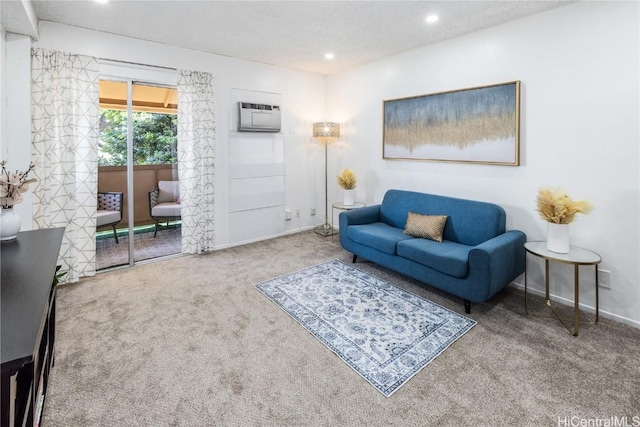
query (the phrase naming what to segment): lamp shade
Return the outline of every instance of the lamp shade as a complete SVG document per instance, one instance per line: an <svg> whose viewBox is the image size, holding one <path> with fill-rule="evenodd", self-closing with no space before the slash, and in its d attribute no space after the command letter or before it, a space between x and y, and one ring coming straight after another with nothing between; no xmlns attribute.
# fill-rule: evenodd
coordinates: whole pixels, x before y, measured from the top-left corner
<svg viewBox="0 0 640 427"><path fill-rule="evenodd" d="M332 122L317 122L313 124L313 137L318 140L324 143L329 144L334 141L340 137L340 124Z"/></svg>

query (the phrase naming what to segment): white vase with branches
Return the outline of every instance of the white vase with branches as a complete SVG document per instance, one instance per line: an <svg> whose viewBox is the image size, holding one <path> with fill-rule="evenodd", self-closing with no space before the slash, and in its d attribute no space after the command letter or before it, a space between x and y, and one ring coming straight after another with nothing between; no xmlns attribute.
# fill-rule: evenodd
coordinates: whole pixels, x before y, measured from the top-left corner
<svg viewBox="0 0 640 427"><path fill-rule="evenodd" d="M586 214L591 211L592 205L586 201L575 201L568 196L565 191L559 188L552 188L546 187L539 190L536 201L538 214L547 222L547 250L558 253L568 253L570 250L570 237L569 224L574 221L578 213Z"/></svg>
<svg viewBox="0 0 640 427"><path fill-rule="evenodd" d="M350 206L354 204L354 189L356 186L356 177L353 171L349 169L343 169L341 173L337 177L338 184L343 188L343 204L346 206Z"/></svg>
<svg viewBox="0 0 640 427"><path fill-rule="evenodd" d="M21 218L14 212L13 206L23 201L22 193L26 192L29 188L29 184L35 182L36 178L29 178L28 176L35 166L31 163L27 170L23 172L18 171L12 172L6 168L7 160L0 162L1 169L0 178L0 240L11 240L16 238L21 226Z"/></svg>

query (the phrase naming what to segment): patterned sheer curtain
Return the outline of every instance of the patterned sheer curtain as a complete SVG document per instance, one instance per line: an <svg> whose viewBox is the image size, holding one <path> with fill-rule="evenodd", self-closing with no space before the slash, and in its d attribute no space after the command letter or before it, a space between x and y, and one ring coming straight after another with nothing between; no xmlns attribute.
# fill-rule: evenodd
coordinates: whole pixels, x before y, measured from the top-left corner
<svg viewBox="0 0 640 427"><path fill-rule="evenodd" d="M65 281L76 282L80 277L95 275L95 236L97 196L97 178L98 164L97 157L99 116L98 95L99 67L96 58L42 49L32 49L32 161L36 165L35 176L38 180L33 189L34 201L34 228L66 227L58 262L62 265L62 271L68 271Z"/></svg>
<svg viewBox="0 0 640 427"><path fill-rule="evenodd" d="M199 253L214 249L214 204L215 150L215 118L212 77L211 73L183 70L178 70L178 165L181 201L182 233L182 253Z"/></svg>

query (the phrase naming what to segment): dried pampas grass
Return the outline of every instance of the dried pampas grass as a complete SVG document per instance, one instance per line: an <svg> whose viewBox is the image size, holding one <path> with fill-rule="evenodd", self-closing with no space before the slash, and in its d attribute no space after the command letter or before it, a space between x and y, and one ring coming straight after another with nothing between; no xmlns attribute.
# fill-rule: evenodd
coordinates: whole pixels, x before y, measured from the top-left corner
<svg viewBox="0 0 640 427"><path fill-rule="evenodd" d="M537 211L544 220L552 223L561 224L568 224L575 220L575 215L579 213L586 214L592 210L592 205L586 201L575 201L568 196L565 191L559 188L554 188L546 187L540 189L536 200L537 204Z"/></svg>
<svg viewBox="0 0 640 427"><path fill-rule="evenodd" d="M353 171L349 169L343 169L341 174L337 176L337 181L340 186L344 189L348 190L356 188L356 177Z"/></svg>

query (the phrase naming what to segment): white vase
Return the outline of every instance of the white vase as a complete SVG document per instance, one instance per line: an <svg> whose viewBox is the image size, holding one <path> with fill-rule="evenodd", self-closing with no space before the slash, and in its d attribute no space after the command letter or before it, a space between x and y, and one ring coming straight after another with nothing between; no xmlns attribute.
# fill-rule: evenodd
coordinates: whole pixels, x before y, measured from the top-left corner
<svg viewBox="0 0 640 427"><path fill-rule="evenodd" d="M354 204L354 190L352 189L345 189L343 195L343 204L346 206L350 206Z"/></svg>
<svg viewBox="0 0 640 427"><path fill-rule="evenodd" d="M547 250L558 253L568 253L570 249L570 241L569 224L559 224L548 222L547 225Z"/></svg>
<svg viewBox="0 0 640 427"><path fill-rule="evenodd" d="M13 207L0 209L0 241L11 240L16 238L19 231L20 231L21 221L20 217L14 211Z"/></svg>

